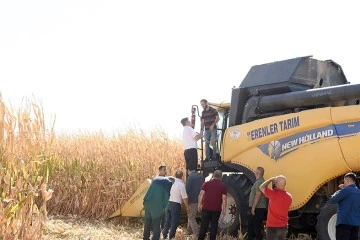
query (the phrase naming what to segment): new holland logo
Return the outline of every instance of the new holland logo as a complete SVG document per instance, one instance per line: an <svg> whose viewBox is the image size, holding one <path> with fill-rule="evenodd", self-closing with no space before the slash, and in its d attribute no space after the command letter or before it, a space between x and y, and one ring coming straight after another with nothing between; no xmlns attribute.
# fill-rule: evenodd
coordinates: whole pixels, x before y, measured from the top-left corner
<svg viewBox="0 0 360 240"><path fill-rule="evenodd" d="M334 126L330 124L330 126L302 132L283 138L271 141L271 142L258 146L263 153L267 155L272 159L277 160L281 159L284 156L288 154L302 146L329 138L337 137L336 131Z"/></svg>
<svg viewBox="0 0 360 240"><path fill-rule="evenodd" d="M281 154L281 143L279 141L275 140L276 141L271 141L268 146L268 152L270 157L275 160L279 158Z"/></svg>

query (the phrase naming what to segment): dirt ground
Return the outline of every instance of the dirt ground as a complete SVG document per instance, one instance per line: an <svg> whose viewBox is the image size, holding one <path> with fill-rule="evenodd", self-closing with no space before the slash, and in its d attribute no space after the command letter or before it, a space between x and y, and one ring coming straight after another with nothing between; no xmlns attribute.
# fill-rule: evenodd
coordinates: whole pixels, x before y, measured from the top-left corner
<svg viewBox="0 0 360 240"><path fill-rule="evenodd" d="M73 216L49 216L47 223L46 221L44 239L49 240L65 239L72 240L142 240L143 228L142 221L132 222L123 221L122 223L114 221L109 222L107 221L89 221L84 219L80 219ZM188 240L190 238L182 228L178 228L176 235L176 240ZM293 236L288 239L295 240L311 240L311 237L305 234L301 234L296 237ZM236 238L225 236L217 239L222 240L234 240L243 239L243 236Z"/></svg>
<svg viewBox="0 0 360 240"><path fill-rule="evenodd" d="M50 216L46 224L45 231L44 239L47 240L63 239L80 240L115 240L119 239L124 240L130 240L142 239L142 226L134 224L125 224L129 226L117 224L113 222L101 221L88 221L83 219L79 219L75 217Z"/></svg>
<svg viewBox="0 0 360 240"><path fill-rule="evenodd" d="M44 239L47 240L65 239L74 240L119 240L141 240L143 235L143 225L142 221L134 221L130 222L125 220L120 223L119 221L91 221L84 219L77 218L74 216L49 216L47 223L46 221ZM181 227L179 227L176 234L176 240L188 240L190 238ZM232 240L235 238L225 237L221 239Z"/></svg>

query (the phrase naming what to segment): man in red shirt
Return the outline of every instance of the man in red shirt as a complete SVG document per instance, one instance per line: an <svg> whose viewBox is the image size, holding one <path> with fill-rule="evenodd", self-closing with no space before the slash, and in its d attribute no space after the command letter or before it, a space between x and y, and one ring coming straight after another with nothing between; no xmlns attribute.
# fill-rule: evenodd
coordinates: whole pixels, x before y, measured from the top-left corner
<svg viewBox="0 0 360 240"><path fill-rule="evenodd" d="M269 198L268 212L266 226L266 236L267 240L279 240L286 239L287 230L288 224L288 211L292 202L292 198L291 194L285 191L286 182L286 178L280 174L279 176L271 178L266 181L259 186L260 190L264 193L265 197ZM268 188L269 183L273 183L273 189Z"/></svg>
<svg viewBox="0 0 360 240"><path fill-rule="evenodd" d="M215 240L216 238L218 227L218 223L220 216L224 217L226 212L227 196L227 189L224 183L221 181L222 177L222 171L216 170L213 175L213 178L209 181L204 183L201 189L198 200L198 209L201 214L201 225L199 233L198 240L204 240L206 235L207 230L210 222L211 227L210 232L210 240Z"/></svg>

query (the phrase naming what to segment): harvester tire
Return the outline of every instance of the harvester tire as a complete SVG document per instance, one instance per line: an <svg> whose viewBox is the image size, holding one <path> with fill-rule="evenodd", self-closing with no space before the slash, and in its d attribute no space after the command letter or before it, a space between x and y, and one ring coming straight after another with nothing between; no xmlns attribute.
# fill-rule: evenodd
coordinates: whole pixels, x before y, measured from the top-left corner
<svg viewBox="0 0 360 240"><path fill-rule="evenodd" d="M241 227L242 233L246 232L247 228L247 221L249 209L248 205L249 197L252 185L251 181L243 174L232 174L230 175L224 175L222 179L226 186L227 186L228 196L227 213L223 222L220 218L219 223L219 232L226 234L237 235L239 230L240 222L241 220Z"/></svg>
<svg viewBox="0 0 360 240"><path fill-rule="evenodd" d="M336 240L336 232L335 227L336 229L337 211L337 204L332 204L328 202L321 208L321 210L317 218L317 226L316 224L317 235L316 239L319 240ZM360 239L360 233L359 231L358 239Z"/></svg>
<svg viewBox="0 0 360 240"><path fill-rule="evenodd" d="M315 239L322 240L334 240L336 239L335 234L336 218L337 214L337 205L335 204L330 204L328 201L321 209L320 213L318 214L317 221L316 229L317 231L317 238Z"/></svg>

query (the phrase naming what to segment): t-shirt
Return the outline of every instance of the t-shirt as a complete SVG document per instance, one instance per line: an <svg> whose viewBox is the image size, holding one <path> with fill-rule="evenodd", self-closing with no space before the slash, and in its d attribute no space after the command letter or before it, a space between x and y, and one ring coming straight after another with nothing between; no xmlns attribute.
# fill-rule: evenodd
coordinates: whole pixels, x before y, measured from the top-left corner
<svg viewBox="0 0 360 240"><path fill-rule="evenodd" d="M249 207L251 208L253 205L254 199L255 201L255 196L257 192L260 192L261 194L258 204L257 203L256 208L266 208L266 200L264 194L260 191L259 186L264 182L264 178L259 178L261 179L257 179L251 189L250 195L249 198Z"/></svg>
<svg viewBox="0 0 360 240"><path fill-rule="evenodd" d="M188 126L184 126L183 133L183 142L184 150L190 149L193 148L197 148L197 143L194 139L194 138L197 134L192 127Z"/></svg>
<svg viewBox="0 0 360 240"><path fill-rule="evenodd" d="M202 112L202 120L204 120L204 122L205 130L209 130L209 128L215 121L217 115L218 117L218 113L217 110L209 106L209 110L205 110L205 108Z"/></svg>
<svg viewBox="0 0 360 240"><path fill-rule="evenodd" d="M271 227L286 227L288 224L288 214L289 208L292 202L292 195L284 190L276 189L273 190L268 188L265 188L264 194L269 200L268 212L266 226Z"/></svg>
<svg viewBox="0 0 360 240"><path fill-rule="evenodd" d="M213 178L213 179L203 184L201 190L205 190L205 193L203 201L203 208L204 210L221 212L223 210L221 209L222 203L222 195L227 195L227 189L224 183L219 179Z"/></svg>
<svg viewBox="0 0 360 240"><path fill-rule="evenodd" d="M175 181L171 188L170 194L170 198L169 201L179 203L181 204L183 199L187 198L187 195L185 185L180 179L176 178L175 177Z"/></svg>
<svg viewBox="0 0 360 240"><path fill-rule="evenodd" d="M200 191L205 179L204 178L203 176L198 173L199 172L194 171L187 177L186 182L186 189L188 197L188 200L189 204L192 203L198 203L198 198Z"/></svg>

